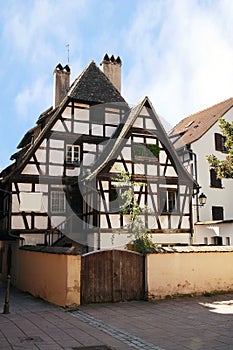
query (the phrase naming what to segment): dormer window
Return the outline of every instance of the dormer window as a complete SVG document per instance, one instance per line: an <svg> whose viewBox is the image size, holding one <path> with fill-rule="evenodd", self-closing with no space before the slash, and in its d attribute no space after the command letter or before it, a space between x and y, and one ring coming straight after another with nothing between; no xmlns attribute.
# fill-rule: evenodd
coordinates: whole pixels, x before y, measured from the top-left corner
<svg viewBox="0 0 233 350"><path fill-rule="evenodd" d="M78 145L66 145L66 162L67 164L78 165L80 164L80 146Z"/></svg>
<svg viewBox="0 0 233 350"><path fill-rule="evenodd" d="M186 124L185 129L187 129L195 122L192 120L190 121L189 121L187 125Z"/></svg>

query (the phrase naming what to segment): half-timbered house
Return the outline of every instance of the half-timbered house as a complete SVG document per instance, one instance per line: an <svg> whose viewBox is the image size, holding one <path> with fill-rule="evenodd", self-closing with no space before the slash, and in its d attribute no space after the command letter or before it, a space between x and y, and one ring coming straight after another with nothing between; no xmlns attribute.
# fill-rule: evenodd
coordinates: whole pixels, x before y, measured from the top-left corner
<svg viewBox="0 0 233 350"><path fill-rule="evenodd" d="M54 71L54 105L41 114L35 126L26 133L18 145L18 151L10 157L13 163L1 172L0 193L1 218L0 223L1 237L21 237L26 244L53 244L59 240L60 244L67 244L68 239L74 244L80 245L82 251L88 251L116 246L122 247L132 239L127 221L127 215L122 215L119 204L119 192L116 186L115 177L123 171L129 173L132 179L141 183L135 191L138 203L143 206L147 206L148 210L142 213L144 222L155 242L162 244L189 244L192 231L192 216L191 201L196 185L192 177L183 166L150 101L147 97L134 108L130 108L120 93L121 78L121 59L105 55L102 65L103 71L92 61L70 87L70 67L59 64Z"/></svg>

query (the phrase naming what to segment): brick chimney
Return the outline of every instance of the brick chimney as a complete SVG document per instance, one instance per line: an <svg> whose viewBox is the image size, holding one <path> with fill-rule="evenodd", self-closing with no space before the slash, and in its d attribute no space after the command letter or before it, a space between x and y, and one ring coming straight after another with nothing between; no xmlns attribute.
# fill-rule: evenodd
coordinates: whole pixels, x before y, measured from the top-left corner
<svg viewBox="0 0 233 350"><path fill-rule="evenodd" d="M56 67L53 74L54 74L54 85L53 104L53 108L56 108L60 103L68 92L70 85L70 67L67 65L64 67L59 63Z"/></svg>
<svg viewBox="0 0 233 350"><path fill-rule="evenodd" d="M121 68L122 62L119 56L115 59L116 58L112 55L109 59L108 53L107 55L106 53L100 65L102 66L102 69L104 73L109 79L119 92L121 92Z"/></svg>

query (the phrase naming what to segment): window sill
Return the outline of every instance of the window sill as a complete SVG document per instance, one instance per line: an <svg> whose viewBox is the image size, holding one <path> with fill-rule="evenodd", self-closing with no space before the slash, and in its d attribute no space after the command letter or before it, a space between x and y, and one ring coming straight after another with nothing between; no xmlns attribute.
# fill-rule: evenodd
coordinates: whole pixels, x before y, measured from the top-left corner
<svg viewBox="0 0 233 350"><path fill-rule="evenodd" d="M65 162L65 166L68 168L73 168L71 169L75 168L80 167L80 162L77 163Z"/></svg>
<svg viewBox="0 0 233 350"><path fill-rule="evenodd" d="M137 157L133 157L133 161L135 162L146 163L153 163L153 164L158 162L158 158L156 156L152 157L149 157L139 156Z"/></svg>
<svg viewBox="0 0 233 350"><path fill-rule="evenodd" d="M210 186L210 188L219 189L224 189L224 187L220 186L222 187Z"/></svg>

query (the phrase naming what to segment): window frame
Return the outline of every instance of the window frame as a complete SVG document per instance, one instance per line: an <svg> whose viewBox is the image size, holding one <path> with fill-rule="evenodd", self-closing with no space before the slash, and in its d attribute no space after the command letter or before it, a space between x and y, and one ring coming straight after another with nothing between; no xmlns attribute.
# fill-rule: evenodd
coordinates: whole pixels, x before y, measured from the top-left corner
<svg viewBox="0 0 233 350"><path fill-rule="evenodd" d="M159 155L159 145L155 143L155 144L150 143L146 143L140 142L142 143L133 143L132 148L132 153L133 157L132 158L137 161L142 160L150 161L152 162L156 160L157 161L158 161ZM153 152L153 146L155 146L157 148L156 153ZM141 154L137 154L136 149L140 150L141 148ZM157 153L158 151L158 155Z"/></svg>
<svg viewBox="0 0 233 350"><path fill-rule="evenodd" d="M212 220L215 221L224 220L224 208L221 206L212 206Z"/></svg>
<svg viewBox="0 0 233 350"><path fill-rule="evenodd" d="M120 187L116 186L112 183L110 184L109 193L109 212L112 213L121 213L122 210L121 207L124 204L122 199L121 196L125 189L127 191L129 186L124 186ZM129 207L129 214L130 212L130 205Z"/></svg>
<svg viewBox="0 0 233 350"><path fill-rule="evenodd" d="M226 147L225 148L226 137L223 135L219 133L215 133L215 150L218 151L222 152L223 153L227 153L228 151Z"/></svg>
<svg viewBox="0 0 233 350"><path fill-rule="evenodd" d="M218 188L222 189L222 180L217 178L217 175L215 170L214 169L210 169L210 187L214 188Z"/></svg>
<svg viewBox="0 0 233 350"><path fill-rule="evenodd" d="M50 209L51 213L56 214L65 213L66 211L66 199L64 191L60 190L51 190L50 197ZM56 199L55 196L54 198L55 194L59 196ZM56 200L58 200L58 204L55 203ZM62 202L61 200L62 197Z"/></svg>
<svg viewBox="0 0 233 350"><path fill-rule="evenodd" d="M176 213L178 212L178 191L177 189L167 188L160 188L159 191L159 206L161 214L165 214ZM172 195L172 196L175 195L175 197L173 198L168 198ZM171 207L170 203L173 203Z"/></svg>
<svg viewBox="0 0 233 350"><path fill-rule="evenodd" d="M91 106L90 111L90 121L92 124L96 124L103 125L105 124L105 109L102 104L99 104Z"/></svg>
<svg viewBox="0 0 233 350"><path fill-rule="evenodd" d="M66 164L79 166L80 165L81 149L80 145L72 144L66 144ZM72 157L68 156L68 154L70 151L69 149L68 151L69 146L71 149L71 156ZM76 157L75 153L79 154ZM70 159L68 158L70 157Z"/></svg>

